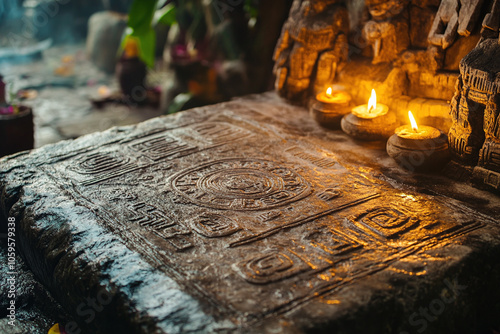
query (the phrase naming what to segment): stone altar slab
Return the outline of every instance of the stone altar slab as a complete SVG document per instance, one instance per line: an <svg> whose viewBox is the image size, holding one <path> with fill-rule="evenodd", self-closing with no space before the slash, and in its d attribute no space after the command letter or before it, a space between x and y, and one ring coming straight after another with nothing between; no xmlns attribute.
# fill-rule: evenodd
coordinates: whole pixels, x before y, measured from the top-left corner
<svg viewBox="0 0 500 334"><path fill-rule="evenodd" d="M13 156L0 160L1 215L17 219L17 249L37 276L75 317L74 330L129 333L180 333L203 332L226 333L299 333L306 332L351 333L355 332L388 333L442 332L470 328L495 311L500 295L498 286L500 243L500 197L448 180L440 175L413 175L399 169L386 155L382 145L356 143L339 132L324 130L317 126L304 109L285 104L271 93L150 120L135 126L120 127ZM91 318L80 306L91 298L102 303Z"/></svg>

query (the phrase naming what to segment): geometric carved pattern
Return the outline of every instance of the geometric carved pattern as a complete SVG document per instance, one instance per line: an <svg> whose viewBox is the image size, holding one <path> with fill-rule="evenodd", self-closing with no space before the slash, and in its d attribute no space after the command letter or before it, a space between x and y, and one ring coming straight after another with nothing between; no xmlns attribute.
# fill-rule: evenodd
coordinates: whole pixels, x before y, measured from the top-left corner
<svg viewBox="0 0 500 334"><path fill-rule="evenodd" d="M263 222L267 222L275 219L281 216L282 214L281 212L277 211L269 211L259 215L258 218Z"/></svg>
<svg viewBox="0 0 500 334"><path fill-rule="evenodd" d="M133 214L129 219L129 220L137 223L142 226L151 228L156 230L170 226L174 224L162 211L155 207L151 205L146 204L143 202L139 202L129 207L129 211Z"/></svg>
<svg viewBox="0 0 500 334"><path fill-rule="evenodd" d="M363 247L360 244L344 234L335 231L331 233L323 233L315 235L311 241L311 245L320 249L324 251L329 254L335 255L339 255L347 253Z"/></svg>
<svg viewBox="0 0 500 334"><path fill-rule="evenodd" d="M297 256L289 251L274 252L255 256L250 258L235 265L234 268L246 281L256 284L265 284L281 280L307 270L311 268Z"/></svg>
<svg viewBox="0 0 500 334"><path fill-rule="evenodd" d="M181 155L185 153L196 149L196 147L182 142L176 139L163 135L162 136L156 137L131 145L131 148L137 151L145 153L146 156L154 161L155 161L178 154Z"/></svg>
<svg viewBox="0 0 500 334"><path fill-rule="evenodd" d="M377 208L370 209L356 216L353 221L364 230L370 234L388 239L395 238L407 232L417 226L420 222L418 218L408 216L400 211L396 209L388 207L375 207Z"/></svg>
<svg viewBox="0 0 500 334"><path fill-rule="evenodd" d="M164 212L154 206L147 204L143 202L139 202L129 207L128 210L132 214L129 218L129 220L137 223L142 226L147 228L157 235L165 239L177 249L182 250L193 247L193 246L190 242L186 240L184 236L189 234L192 232L185 227L169 219Z"/></svg>
<svg viewBox="0 0 500 334"><path fill-rule="evenodd" d="M325 201L329 201L340 196L341 194L340 190L331 188L328 188L317 194L318 198L319 198Z"/></svg>
<svg viewBox="0 0 500 334"><path fill-rule="evenodd" d="M206 214L198 217L191 221L191 227L199 234L206 237L210 238L227 236L232 234L241 229L234 220L228 217L222 215L216 214Z"/></svg>
<svg viewBox="0 0 500 334"><path fill-rule="evenodd" d="M194 204L220 209L241 210L262 210L279 206L302 199L311 193L310 185L304 178L292 170L278 165L269 161L241 158L243 159L225 159L206 164L183 171L174 177L172 181L172 186L177 192L186 197Z"/></svg>
<svg viewBox="0 0 500 334"><path fill-rule="evenodd" d="M75 200L99 214L112 231L117 231L159 270L166 271L195 294L206 297L221 310L237 317L232 310L245 312L255 318L284 313L384 269L400 259L430 249L442 247L440 243L465 234L477 228L476 224L459 225L464 219L446 205L432 206L423 196L412 203L401 197L398 190L372 183L357 170L348 170L331 155L298 147L286 150L281 137L263 147L258 146L267 140L247 130L225 123L208 122L174 129L171 133L155 134L122 142L100 154L85 154L54 168L61 173L53 175L55 182L72 166L83 169L86 175L69 175L67 189ZM85 186L112 179L118 180L90 188ZM273 161L259 160L264 149ZM227 157L237 151L249 158ZM247 141L234 142L246 134ZM420 219L410 217L418 211ZM245 303L254 297L256 304ZM153 182L145 182L153 174ZM443 217L453 217L449 223ZM492 184L498 180L490 176Z"/></svg>
<svg viewBox="0 0 500 334"><path fill-rule="evenodd" d="M293 147L291 148L286 150L287 153L291 153L292 155L301 159L309 162L321 168L326 168L324 169L333 168L337 162L336 161L331 155L325 156L321 156L319 157L312 154L308 153L301 149L297 147Z"/></svg>
<svg viewBox="0 0 500 334"><path fill-rule="evenodd" d="M247 137L251 134L248 130L238 127L228 123L222 122L205 122L207 123L197 124L191 128L199 134L204 142L207 141L213 144L218 144L226 142L230 142L241 139Z"/></svg>
<svg viewBox="0 0 500 334"><path fill-rule="evenodd" d="M71 168L81 174L96 174L108 171L124 166L127 162L127 160L121 160L115 157L105 153L101 153L93 153L84 156Z"/></svg>

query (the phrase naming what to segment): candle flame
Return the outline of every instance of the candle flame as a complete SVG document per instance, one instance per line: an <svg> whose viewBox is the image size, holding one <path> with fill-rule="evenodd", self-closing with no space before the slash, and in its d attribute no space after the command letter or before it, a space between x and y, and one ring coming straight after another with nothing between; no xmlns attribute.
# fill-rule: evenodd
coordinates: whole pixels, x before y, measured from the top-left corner
<svg viewBox="0 0 500 334"><path fill-rule="evenodd" d="M332 87L328 87L327 92L326 90L326 94L330 99L332 96Z"/></svg>
<svg viewBox="0 0 500 334"><path fill-rule="evenodd" d="M109 87L105 86L100 86L98 89L98 95L101 97L109 97L107 96L111 95L111 91Z"/></svg>
<svg viewBox="0 0 500 334"><path fill-rule="evenodd" d="M410 121L412 129L416 132L418 132L418 127L414 117L413 116L411 111L409 111L408 114Z"/></svg>
<svg viewBox="0 0 500 334"><path fill-rule="evenodd" d="M368 102L367 108L367 112L370 113L371 111L376 109L377 105L377 100L376 93L374 89L372 89L371 94L371 96Z"/></svg>

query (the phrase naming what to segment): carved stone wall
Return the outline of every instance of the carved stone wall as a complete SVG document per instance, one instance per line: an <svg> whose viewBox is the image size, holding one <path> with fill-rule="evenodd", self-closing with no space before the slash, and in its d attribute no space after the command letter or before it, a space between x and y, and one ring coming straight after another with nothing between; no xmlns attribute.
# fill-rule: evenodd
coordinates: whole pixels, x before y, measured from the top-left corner
<svg viewBox="0 0 500 334"><path fill-rule="evenodd" d="M492 8L491 13L486 16L483 25L483 41L462 60L460 66L460 76L457 83L456 92L451 105L451 113L453 124L449 133L449 139L452 155L457 162L464 165L474 167L473 176L478 183L500 191L500 49L499 30L500 10L500 2L496 0Z"/></svg>
<svg viewBox="0 0 500 334"><path fill-rule="evenodd" d="M276 47L274 58L275 60L276 88L280 95L296 103L304 103L313 93L317 89L329 84L335 80L337 72L345 63L348 57L348 51L347 34L349 30L348 13L343 0L314 0L308 1L294 0L288 20L283 27L281 36Z"/></svg>
<svg viewBox="0 0 500 334"><path fill-rule="evenodd" d="M296 0L275 51L276 89L280 95L295 103L306 105L308 100L328 85L340 83L345 86L352 95L355 103L366 103L372 88L376 89L380 100L391 107L401 119L405 119L410 100L418 121L439 127L444 131L448 131L451 123L447 112L441 112L442 106L452 99L455 91L455 84L459 74L459 61L473 49L480 39L481 22L492 6L492 2L481 0L466 1L454 0L366 0L364 6L338 1L302 1ZM351 25L347 27L346 5L349 10L347 14L353 19ZM320 35L326 37L329 42L321 42ZM349 45L344 40L344 36L348 36Z"/></svg>

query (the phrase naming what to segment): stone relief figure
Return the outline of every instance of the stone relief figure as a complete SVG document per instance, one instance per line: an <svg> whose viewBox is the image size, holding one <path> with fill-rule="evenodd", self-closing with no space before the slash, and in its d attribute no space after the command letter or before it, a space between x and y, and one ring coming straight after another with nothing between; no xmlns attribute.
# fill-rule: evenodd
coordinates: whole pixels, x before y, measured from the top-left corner
<svg viewBox="0 0 500 334"><path fill-rule="evenodd" d="M277 77L276 82L276 88L279 94L293 102L301 104L305 104L313 91L317 91L332 83L338 71L347 60L348 56L348 45L347 36L349 28L348 12L342 0L294 0L289 17L284 26L274 54L275 66L274 71Z"/></svg>
<svg viewBox="0 0 500 334"><path fill-rule="evenodd" d="M478 46L462 59L460 66L460 74L457 84L456 92L451 105L451 114L453 123L449 133L449 140L451 152L455 160L462 164L473 167L473 178L479 183L500 190L500 58L500 41L499 37L500 13L500 0L495 0L490 13L485 18L483 22L482 39Z"/></svg>
<svg viewBox="0 0 500 334"><path fill-rule="evenodd" d="M375 64L386 62L390 62L396 60L401 53L409 48L410 44L409 25L408 13L406 9L409 1L393 0L367 0L366 4L372 19L366 23L363 29L364 36L368 43L372 44L373 52L373 58L372 63Z"/></svg>

